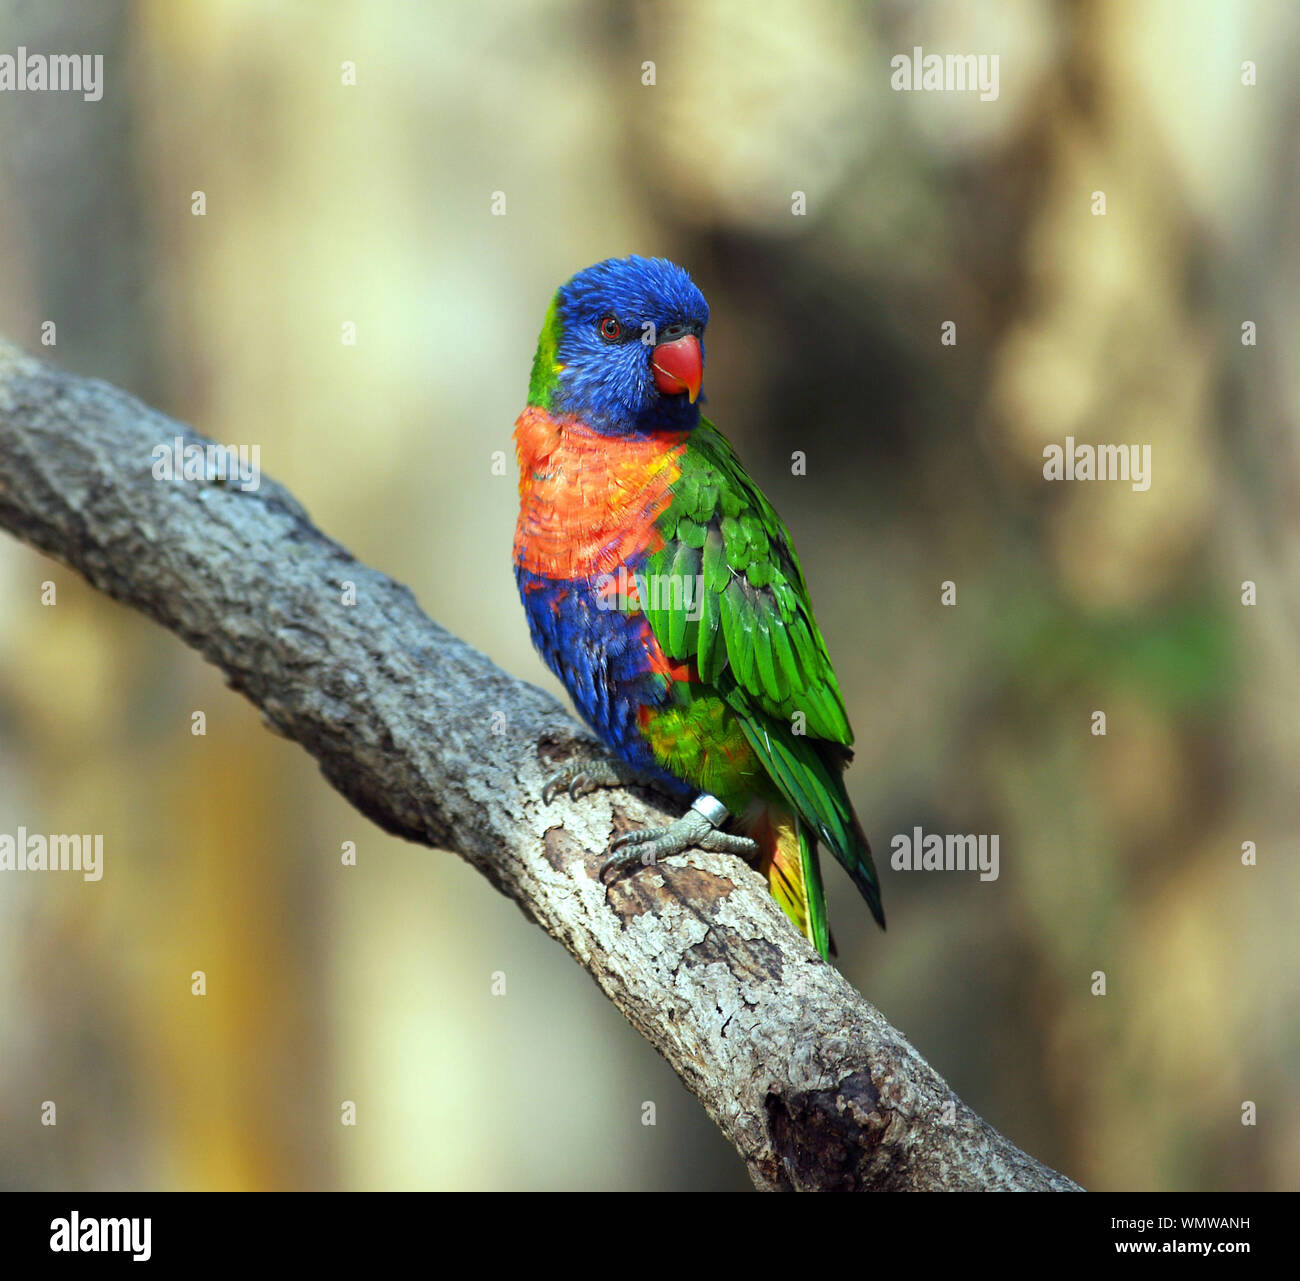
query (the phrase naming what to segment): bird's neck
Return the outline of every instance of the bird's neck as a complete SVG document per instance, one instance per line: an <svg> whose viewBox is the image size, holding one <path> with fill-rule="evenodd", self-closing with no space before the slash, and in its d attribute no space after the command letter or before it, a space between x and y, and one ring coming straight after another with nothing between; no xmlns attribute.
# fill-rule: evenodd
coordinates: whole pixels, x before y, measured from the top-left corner
<svg viewBox="0 0 1300 1281"><path fill-rule="evenodd" d="M605 435L576 418L529 405L517 420L514 435L520 470L520 512L515 541L515 561L520 566L547 577L571 579L612 571L663 543L654 525L671 501L671 487L680 474L680 459L687 446L689 431L662 431L615 437Z"/></svg>

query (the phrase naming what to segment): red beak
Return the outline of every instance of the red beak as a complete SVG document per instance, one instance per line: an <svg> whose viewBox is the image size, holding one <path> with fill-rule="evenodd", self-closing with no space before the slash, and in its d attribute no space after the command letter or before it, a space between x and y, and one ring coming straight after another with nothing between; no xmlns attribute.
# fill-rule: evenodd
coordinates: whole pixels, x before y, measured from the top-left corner
<svg viewBox="0 0 1300 1281"><path fill-rule="evenodd" d="M703 367L702 351L698 340L693 334L687 334L681 338L654 346L652 357L652 365L655 383L661 392L669 395L687 391L689 402L693 404L697 399L702 381Z"/></svg>

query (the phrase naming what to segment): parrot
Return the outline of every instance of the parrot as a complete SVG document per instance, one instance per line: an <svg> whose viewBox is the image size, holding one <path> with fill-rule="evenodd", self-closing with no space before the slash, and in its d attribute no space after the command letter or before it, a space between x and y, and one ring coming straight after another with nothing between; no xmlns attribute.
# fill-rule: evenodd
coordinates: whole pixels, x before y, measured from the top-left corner
<svg viewBox="0 0 1300 1281"><path fill-rule="evenodd" d="M547 806L564 791L574 800L599 788L650 784L686 808L671 826L628 831L610 844L599 872L601 883L692 848L741 856L758 869L783 912L825 960L833 951L817 847L828 846L858 888L880 928L886 927L879 882L868 840L848 797L843 775L852 755L852 731L791 536L724 436L701 411L707 301L686 270L667 259L632 256L602 261L572 276L550 299L533 361L526 403L514 426L520 501L513 547L516 580L534 646L610 754L570 761L543 783L542 799Z"/></svg>

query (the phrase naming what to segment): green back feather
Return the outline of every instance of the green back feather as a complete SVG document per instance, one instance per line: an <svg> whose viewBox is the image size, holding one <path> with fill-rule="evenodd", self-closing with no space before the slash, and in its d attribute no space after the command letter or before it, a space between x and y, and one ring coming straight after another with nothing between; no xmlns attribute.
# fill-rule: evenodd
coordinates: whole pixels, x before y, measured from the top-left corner
<svg viewBox="0 0 1300 1281"><path fill-rule="evenodd" d="M883 926L878 884L870 850L847 796L842 777L853 737L833 669L813 613L801 567L786 529L768 500L747 476L726 439L703 417L686 450L670 504L657 523L665 545L647 562L647 573L671 584L645 607L646 617L665 655L676 661L694 660L703 684L730 707L771 782L809 828L808 839L825 841L854 880ZM815 884L819 915L825 918L814 847L803 861ZM696 574L703 577L703 600L692 600Z"/></svg>

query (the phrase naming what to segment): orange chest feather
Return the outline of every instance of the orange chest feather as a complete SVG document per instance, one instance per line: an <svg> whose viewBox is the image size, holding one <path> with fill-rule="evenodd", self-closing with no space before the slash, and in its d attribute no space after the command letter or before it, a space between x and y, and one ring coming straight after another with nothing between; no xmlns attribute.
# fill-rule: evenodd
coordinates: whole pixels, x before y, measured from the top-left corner
<svg viewBox="0 0 1300 1281"><path fill-rule="evenodd" d="M615 571L635 555L658 550L663 542L654 524L672 501L671 486L680 474L679 460L686 447L687 433L658 433L631 439L604 436L571 417L553 416L540 408L528 407L517 420L514 435L520 468L520 511L514 543L515 564L546 578L571 579Z"/></svg>

